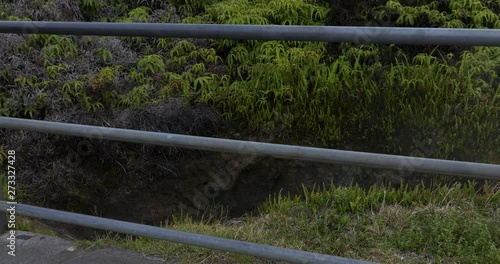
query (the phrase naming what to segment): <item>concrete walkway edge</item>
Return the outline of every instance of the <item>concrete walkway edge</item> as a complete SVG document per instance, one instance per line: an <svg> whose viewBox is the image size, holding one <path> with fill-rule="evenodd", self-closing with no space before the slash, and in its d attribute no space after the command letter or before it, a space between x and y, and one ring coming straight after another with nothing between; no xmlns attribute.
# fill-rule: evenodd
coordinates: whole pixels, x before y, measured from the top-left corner
<svg viewBox="0 0 500 264"><path fill-rule="evenodd" d="M135 251L118 248L110 247L91 249L77 248L74 242L57 237L22 231L15 231L15 247L12 246L12 238L9 230L0 236L0 264L30 264L34 263L41 264L101 264L114 263L133 264L142 263L146 264L175 263L171 261L167 262L163 259L154 257L147 257L143 254Z"/></svg>

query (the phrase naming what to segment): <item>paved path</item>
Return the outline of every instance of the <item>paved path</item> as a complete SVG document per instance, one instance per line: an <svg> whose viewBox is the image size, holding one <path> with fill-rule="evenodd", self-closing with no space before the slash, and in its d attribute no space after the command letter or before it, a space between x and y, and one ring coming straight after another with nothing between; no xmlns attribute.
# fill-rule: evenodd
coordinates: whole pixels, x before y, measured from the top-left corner
<svg viewBox="0 0 500 264"><path fill-rule="evenodd" d="M117 248L107 248L91 249L77 248L74 242L57 237L44 235L22 231L16 231L15 250L15 257L8 254L10 250L8 246L9 240L8 241L9 233L4 233L0 238L0 264L105 264L109 263L132 264L142 263L147 264L155 264L166 263L162 259L153 257L146 257L143 253ZM167 263L175 263L171 261Z"/></svg>

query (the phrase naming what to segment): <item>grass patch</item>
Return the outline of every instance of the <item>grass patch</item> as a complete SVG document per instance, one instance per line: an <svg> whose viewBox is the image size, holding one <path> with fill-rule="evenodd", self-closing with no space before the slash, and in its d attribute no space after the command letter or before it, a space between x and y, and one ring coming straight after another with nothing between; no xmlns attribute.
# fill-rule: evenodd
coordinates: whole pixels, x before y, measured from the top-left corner
<svg viewBox="0 0 500 264"><path fill-rule="evenodd" d="M457 184L453 186L439 186L427 188L420 186L413 188L372 187L367 191L357 186L320 188L316 190L305 190L302 196L290 197L283 195L272 197L260 210L259 215L240 220L196 221L189 217L181 217L168 224L168 228L177 230L315 252L386 263L401 263L402 260L414 263L442 262L447 263L497 263L500 259L500 198L499 186L486 184L478 188L474 182L466 184ZM205 261L223 263L267 263L266 261L247 256L182 245L139 237L120 237L112 233L96 237L95 241L79 242L83 247L112 245L137 250L171 259L179 259L186 263Z"/></svg>
<svg viewBox="0 0 500 264"><path fill-rule="evenodd" d="M58 234L50 227L44 224L38 220L34 218L21 215L16 215L15 229L13 230L18 231L23 231L35 233L44 235L53 236L57 236ZM11 229L6 229L9 230Z"/></svg>
<svg viewBox="0 0 500 264"><path fill-rule="evenodd" d="M51 236L57 236L57 233L50 229L51 228L39 222L39 221L33 218L25 216L18 215L16 218L16 231L24 231L41 234Z"/></svg>

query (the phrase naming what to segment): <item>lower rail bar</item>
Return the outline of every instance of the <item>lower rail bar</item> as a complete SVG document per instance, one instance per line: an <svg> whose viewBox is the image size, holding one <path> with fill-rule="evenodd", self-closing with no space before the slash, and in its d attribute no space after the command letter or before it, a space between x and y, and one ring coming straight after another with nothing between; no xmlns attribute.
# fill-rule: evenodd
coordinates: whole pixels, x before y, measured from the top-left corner
<svg viewBox="0 0 500 264"><path fill-rule="evenodd" d="M373 263L358 260L354 260L340 257L302 251L270 246L254 243L222 238L172 230L165 228L144 225L104 218L97 217L34 206L22 204L9 204L5 201L0 201L0 210L5 211L15 205L16 214L76 225L128 234L137 236L141 236L178 243L237 253L281 261L286 261L294 263L327 263L350 264L358 264Z"/></svg>

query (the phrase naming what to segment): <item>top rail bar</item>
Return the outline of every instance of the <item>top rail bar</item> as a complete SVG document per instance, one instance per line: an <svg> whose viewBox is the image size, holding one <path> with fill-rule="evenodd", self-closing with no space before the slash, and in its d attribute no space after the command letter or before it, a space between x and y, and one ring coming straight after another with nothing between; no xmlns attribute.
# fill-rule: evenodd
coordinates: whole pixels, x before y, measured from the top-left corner
<svg viewBox="0 0 500 264"><path fill-rule="evenodd" d="M208 24L141 23L115 23L93 22L56 22L34 21L0 21L0 33L43 34L70 35L130 36L149 37L207 38L214 39L259 40L302 41L337 42L371 43L392 44L431 45L483 46L500 46L500 30L494 29L469 29L378 27L317 26L246 25Z"/></svg>
<svg viewBox="0 0 500 264"><path fill-rule="evenodd" d="M178 147L202 150L268 156L285 159L291 159L318 162L330 163L399 170L399 172L425 172L483 179L500 180L500 165L433 159L349 151L266 143L182 135L93 126L33 120L4 117L0 117L0 128L17 129L64 135L138 143Z"/></svg>

